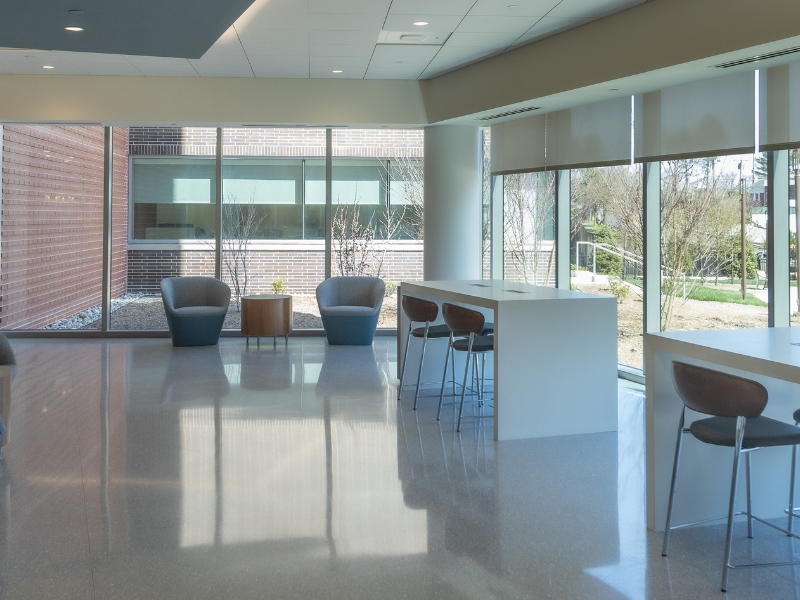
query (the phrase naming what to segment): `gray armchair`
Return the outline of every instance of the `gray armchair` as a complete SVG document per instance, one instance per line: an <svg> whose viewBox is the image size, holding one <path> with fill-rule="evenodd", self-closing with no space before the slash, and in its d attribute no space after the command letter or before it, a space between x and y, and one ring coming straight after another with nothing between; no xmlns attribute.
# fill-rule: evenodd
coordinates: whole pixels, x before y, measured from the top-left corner
<svg viewBox="0 0 800 600"><path fill-rule="evenodd" d="M316 295L321 317L329 345L368 345L372 343L385 293L385 283L378 277L335 277L324 281L316 288Z"/></svg>
<svg viewBox="0 0 800 600"><path fill-rule="evenodd" d="M179 277L162 279L161 284L161 291L167 319L174 346L192 346L213 345L218 342L222 327L229 305L231 293L229 286L220 280L209 277Z"/></svg>

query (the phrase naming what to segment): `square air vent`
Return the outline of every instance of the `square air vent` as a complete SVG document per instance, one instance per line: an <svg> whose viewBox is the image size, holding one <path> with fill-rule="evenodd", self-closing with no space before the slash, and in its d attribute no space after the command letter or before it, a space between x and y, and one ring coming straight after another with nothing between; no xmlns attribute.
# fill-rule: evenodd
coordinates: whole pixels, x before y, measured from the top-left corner
<svg viewBox="0 0 800 600"><path fill-rule="evenodd" d="M429 32L425 31L405 32L397 32L381 31L377 42L378 44L401 45L427 45L440 46L444 44L452 33L446 32Z"/></svg>

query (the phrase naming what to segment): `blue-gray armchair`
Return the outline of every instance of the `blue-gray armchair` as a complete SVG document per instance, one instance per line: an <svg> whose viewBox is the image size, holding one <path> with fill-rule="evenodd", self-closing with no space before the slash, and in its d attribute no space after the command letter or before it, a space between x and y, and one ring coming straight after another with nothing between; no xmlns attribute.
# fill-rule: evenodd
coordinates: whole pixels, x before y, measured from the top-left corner
<svg viewBox="0 0 800 600"><path fill-rule="evenodd" d="M174 346L197 346L217 344L228 308L231 294L229 286L220 280L209 277L179 277L162 279L161 284L161 291L167 319Z"/></svg>
<svg viewBox="0 0 800 600"><path fill-rule="evenodd" d="M329 345L368 345L372 343L385 293L385 283L378 277L335 277L324 281L317 286L316 295L321 317Z"/></svg>

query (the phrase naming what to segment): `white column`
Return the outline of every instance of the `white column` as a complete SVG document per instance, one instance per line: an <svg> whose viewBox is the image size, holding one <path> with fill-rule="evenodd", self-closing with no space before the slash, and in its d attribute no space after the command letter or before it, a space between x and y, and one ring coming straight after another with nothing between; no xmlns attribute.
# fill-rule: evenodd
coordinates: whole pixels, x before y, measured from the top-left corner
<svg viewBox="0 0 800 600"><path fill-rule="evenodd" d="M482 222L481 140L479 128L474 126L450 125L425 127L424 148L424 280L466 280L481 279L481 230Z"/></svg>

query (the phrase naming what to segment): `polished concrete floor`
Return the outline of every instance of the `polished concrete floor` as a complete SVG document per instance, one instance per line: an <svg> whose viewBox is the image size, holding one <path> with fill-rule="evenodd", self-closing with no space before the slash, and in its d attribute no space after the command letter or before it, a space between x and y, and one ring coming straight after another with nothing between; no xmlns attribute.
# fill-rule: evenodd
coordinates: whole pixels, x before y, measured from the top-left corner
<svg viewBox="0 0 800 600"><path fill-rule="evenodd" d="M0 597L19 599L75 598L310 599L481 599L542 598L571 599L718 598L723 536L721 525L676 531L669 560L660 556L660 535L646 532L644 514L643 392L620 385L620 432L497 443L491 441L492 419L470 421L455 434L451 407L437 423L432 399L413 412L409 399L397 404L395 339L377 338L373 348L327 347L321 338L292 338L287 346L246 347L243 340L228 338L217 347L173 349L168 340L94 341L13 340L20 365L14 384L11 428L0 480ZM733 572L728 598L799 599L800 566ZM800 554L800 544L760 527L748 542L741 524L737 530L737 558L786 560Z"/></svg>

